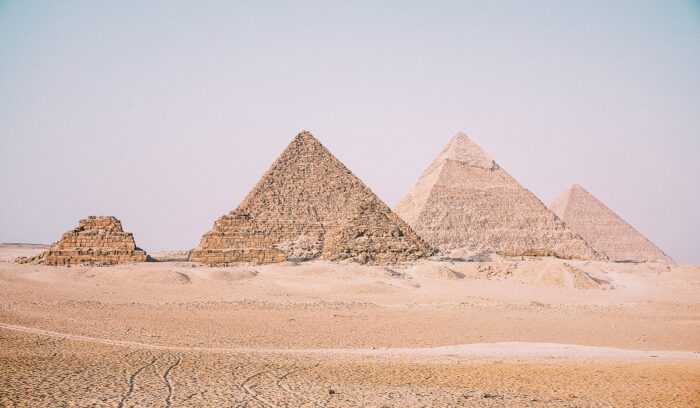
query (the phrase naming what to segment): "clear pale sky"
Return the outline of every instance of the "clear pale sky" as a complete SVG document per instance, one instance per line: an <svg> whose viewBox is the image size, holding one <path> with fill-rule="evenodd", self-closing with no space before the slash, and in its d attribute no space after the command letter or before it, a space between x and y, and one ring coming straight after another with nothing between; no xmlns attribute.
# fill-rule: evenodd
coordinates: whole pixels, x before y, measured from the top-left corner
<svg viewBox="0 0 700 408"><path fill-rule="evenodd" d="M580 183L679 262L700 264L700 2L694 1L434 1L268 2L146 1L0 1L0 242L52 243L86 215L115 215L146 251L193 248L217 217L233 209L298 131L307 128L390 206L396 203L455 132L461 129L479 143L511 174L547 204L569 184Z"/></svg>

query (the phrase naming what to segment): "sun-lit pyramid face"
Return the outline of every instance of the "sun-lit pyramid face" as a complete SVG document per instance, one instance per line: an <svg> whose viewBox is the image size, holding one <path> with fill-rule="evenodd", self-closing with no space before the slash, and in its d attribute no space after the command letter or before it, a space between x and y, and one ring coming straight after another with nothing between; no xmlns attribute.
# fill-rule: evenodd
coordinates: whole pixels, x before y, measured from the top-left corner
<svg viewBox="0 0 700 408"><path fill-rule="evenodd" d="M199 247L192 251L191 260L213 264L240 262L266 263L293 260L325 259L330 260L352 260L360 262L385 263L410 261L427 255L432 251L415 233L316 139L308 132L304 131L297 135L272 165L236 210L216 221L212 230L203 236Z"/></svg>
<svg viewBox="0 0 700 408"><path fill-rule="evenodd" d="M588 246L582 238L569 229L530 192L523 187L494 161L492 157L473 141L460 132L452 138L448 144L436 157L409 192L397 203L395 210L412 228L432 246L444 252L478 253L490 252L513 256L526 255L542 255L581 259L598 259L598 255Z"/></svg>
<svg viewBox="0 0 700 408"><path fill-rule="evenodd" d="M598 252L606 255L610 260L619 261L655 261L673 263L672 259L640 233L581 186L576 184L565 190L550 206L551 210L571 228L580 235Z"/></svg>

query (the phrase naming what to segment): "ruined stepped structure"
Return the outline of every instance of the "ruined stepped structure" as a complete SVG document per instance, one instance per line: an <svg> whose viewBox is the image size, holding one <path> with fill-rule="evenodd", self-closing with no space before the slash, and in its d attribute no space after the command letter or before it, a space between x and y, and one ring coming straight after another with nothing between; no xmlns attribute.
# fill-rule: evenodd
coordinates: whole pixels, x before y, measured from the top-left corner
<svg viewBox="0 0 700 408"><path fill-rule="evenodd" d="M670 263L675 262L645 237L581 186L574 185L566 189L550 206L550 209L572 229L580 235L598 252L605 255L612 261L654 261Z"/></svg>
<svg viewBox="0 0 700 408"><path fill-rule="evenodd" d="M506 256L555 256L568 259L600 259L599 255L578 235L571 230L534 195L522 186L494 161L492 157L461 132L455 135L424 172L409 192L399 201L394 210L422 237L432 246L445 254L474 255L482 253L495 253Z"/></svg>
<svg viewBox="0 0 700 408"><path fill-rule="evenodd" d="M431 248L386 205L307 131L296 136L237 208L214 223L213 229L203 236L199 246L190 252L190 260L210 264L223 264L241 262L266 263L320 259L333 261L348 260L364 263L383 264L414 260L431 254Z"/></svg>
<svg viewBox="0 0 700 408"><path fill-rule="evenodd" d="M117 218L110 216L89 216L79 222L78 227L63 234L60 240L50 246L49 250L35 257L18 260L24 263L38 263L57 266L82 264L97 265L110 265L131 262L142 262L147 260L146 252L135 246L134 238L131 233L124 232L121 223Z"/></svg>

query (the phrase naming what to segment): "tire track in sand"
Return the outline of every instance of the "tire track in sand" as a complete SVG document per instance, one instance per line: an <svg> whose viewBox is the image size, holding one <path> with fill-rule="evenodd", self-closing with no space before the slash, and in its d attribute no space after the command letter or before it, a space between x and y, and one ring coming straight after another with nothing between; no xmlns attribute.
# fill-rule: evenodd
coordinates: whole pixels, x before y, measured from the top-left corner
<svg viewBox="0 0 700 408"><path fill-rule="evenodd" d="M259 377L269 372L271 370L263 370L256 373L248 377L240 384L240 388L247 394L256 401L265 406L269 408L274 408L274 405L259 397L259 394L249 386L246 385L255 378Z"/></svg>
<svg viewBox="0 0 700 408"><path fill-rule="evenodd" d="M132 373L128 381L128 388L117 407L119 408L123 408L125 403L130 396L133 392L135 383L138 376L142 371L151 366L155 364L158 359L151 351L148 351L152 358L150 362L142 366Z"/></svg>
<svg viewBox="0 0 700 408"><path fill-rule="evenodd" d="M165 371L163 375L163 379L166 385L167 389L166 403L166 407L169 408L172 406L173 386L169 376L172 370L176 368L181 362L181 356L178 354L175 362L168 367ZM172 357L176 357L172 352L168 352Z"/></svg>
<svg viewBox="0 0 700 408"><path fill-rule="evenodd" d="M304 400L308 402L317 405L319 400L315 400L301 393L294 390L285 382L283 382L285 379L297 373L305 371L309 371L314 369L321 365L318 363L310 367L302 367L291 370L281 376L276 380L276 384L279 388Z"/></svg>

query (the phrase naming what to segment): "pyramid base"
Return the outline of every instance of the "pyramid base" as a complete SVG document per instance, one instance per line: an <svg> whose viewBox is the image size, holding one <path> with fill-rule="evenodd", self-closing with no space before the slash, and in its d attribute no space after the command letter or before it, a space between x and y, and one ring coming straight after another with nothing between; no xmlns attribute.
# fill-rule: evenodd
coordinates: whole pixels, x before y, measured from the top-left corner
<svg viewBox="0 0 700 408"><path fill-rule="evenodd" d="M272 249L254 249L247 248L243 249L195 249L190 252L189 261L212 265L235 263L253 263L257 264L276 263L283 262L287 260L285 256L280 252Z"/></svg>

